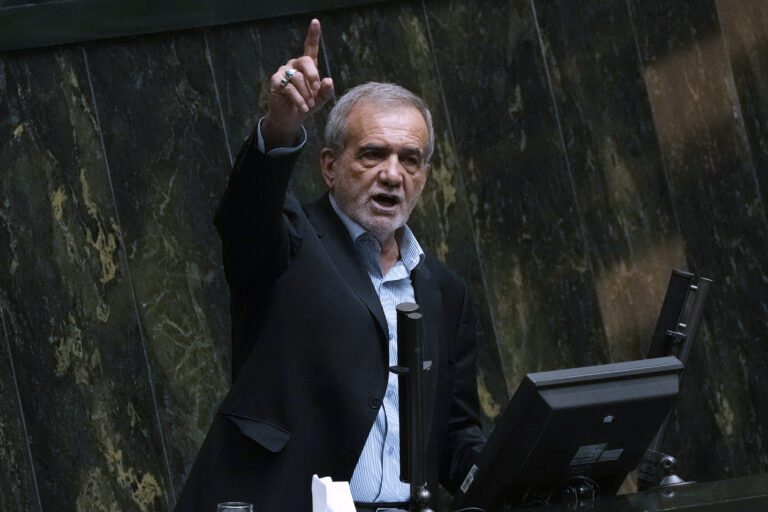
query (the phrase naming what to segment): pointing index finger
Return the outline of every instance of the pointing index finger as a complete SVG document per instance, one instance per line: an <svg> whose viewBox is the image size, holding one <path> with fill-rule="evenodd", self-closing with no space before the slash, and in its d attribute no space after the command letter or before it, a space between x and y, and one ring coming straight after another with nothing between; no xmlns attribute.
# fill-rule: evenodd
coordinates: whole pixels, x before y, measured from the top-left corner
<svg viewBox="0 0 768 512"><path fill-rule="evenodd" d="M317 64L318 51L320 42L321 28L319 20L313 19L310 24L304 45L304 55L310 57Z"/></svg>

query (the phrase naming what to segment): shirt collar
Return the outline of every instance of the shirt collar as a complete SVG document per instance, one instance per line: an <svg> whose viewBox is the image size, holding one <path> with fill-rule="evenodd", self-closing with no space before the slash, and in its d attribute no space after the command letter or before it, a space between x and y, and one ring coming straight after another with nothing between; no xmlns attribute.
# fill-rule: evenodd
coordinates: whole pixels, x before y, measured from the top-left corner
<svg viewBox="0 0 768 512"><path fill-rule="evenodd" d="M426 257L415 236L408 226L404 225L396 230L395 235L398 245L402 262L410 272ZM344 213L341 209L331 193L329 193L329 200L332 207L346 228L351 238L356 244L360 237L366 235L375 240L375 237ZM376 247L380 249L377 242Z"/></svg>

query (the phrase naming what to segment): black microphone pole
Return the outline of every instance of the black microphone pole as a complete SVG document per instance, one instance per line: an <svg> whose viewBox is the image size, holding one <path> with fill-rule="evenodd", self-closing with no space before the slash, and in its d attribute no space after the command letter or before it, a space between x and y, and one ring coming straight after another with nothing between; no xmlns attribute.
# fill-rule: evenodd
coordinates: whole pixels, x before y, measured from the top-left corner
<svg viewBox="0 0 768 512"><path fill-rule="evenodd" d="M418 304L406 302L397 305L398 358L397 365L389 369L398 375L400 434L400 455L401 481L410 483L411 493L410 508L411 512L432 512L429 503L432 495L427 488L426 475L426 454L424 420L423 415L424 369L421 315Z"/></svg>

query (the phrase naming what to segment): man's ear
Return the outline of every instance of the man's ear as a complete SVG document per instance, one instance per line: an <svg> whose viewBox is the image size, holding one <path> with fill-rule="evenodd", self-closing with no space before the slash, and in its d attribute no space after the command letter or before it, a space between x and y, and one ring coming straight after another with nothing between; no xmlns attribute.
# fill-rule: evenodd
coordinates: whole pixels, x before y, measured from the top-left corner
<svg viewBox="0 0 768 512"><path fill-rule="evenodd" d="M329 147L325 147L321 150L320 157L320 165L323 178L329 190L333 190L335 181L336 165L338 157L335 151Z"/></svg>

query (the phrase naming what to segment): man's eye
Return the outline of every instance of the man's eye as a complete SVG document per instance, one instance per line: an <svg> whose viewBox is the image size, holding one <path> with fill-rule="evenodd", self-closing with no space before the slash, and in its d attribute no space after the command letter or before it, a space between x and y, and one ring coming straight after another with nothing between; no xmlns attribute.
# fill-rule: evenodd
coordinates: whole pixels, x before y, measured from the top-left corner
<svg viewBox="0 0 768 512"><path fill-rule="evenodd" d="M374 160L378 160L382 158L382 152L375 150L367 150L369 151L364 151L361 155L363 159Z"/></svg>
<svg viewBox="0 0 768 512"><path fill-rule="evenodd" d="M403 165L409 169L418 169L421 165L421 159L417 156L408 156L402 160Z"/></svg>

